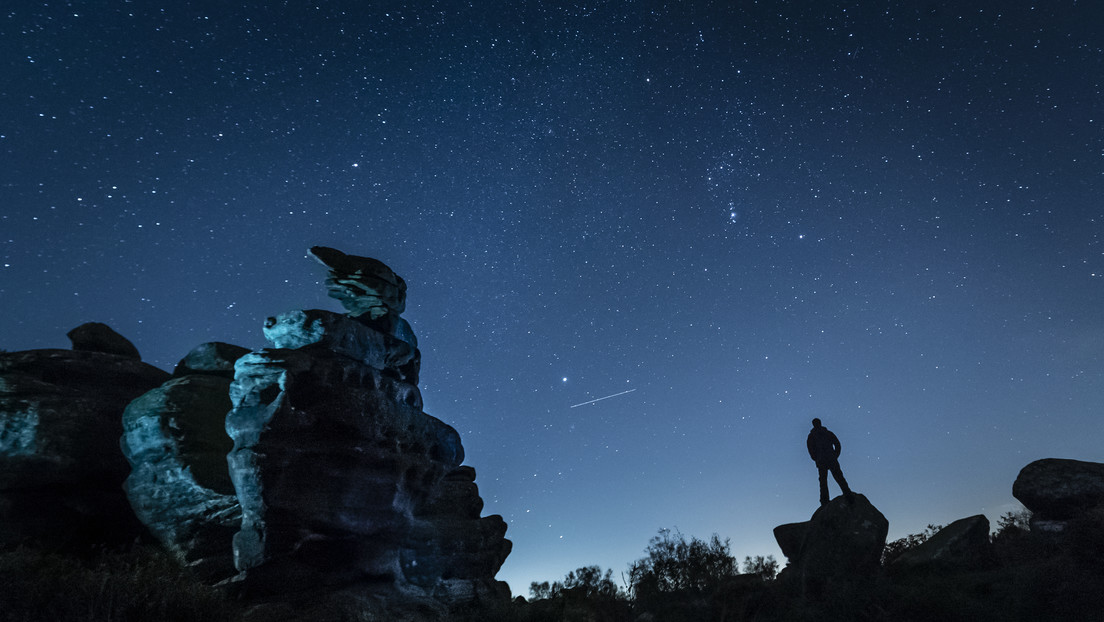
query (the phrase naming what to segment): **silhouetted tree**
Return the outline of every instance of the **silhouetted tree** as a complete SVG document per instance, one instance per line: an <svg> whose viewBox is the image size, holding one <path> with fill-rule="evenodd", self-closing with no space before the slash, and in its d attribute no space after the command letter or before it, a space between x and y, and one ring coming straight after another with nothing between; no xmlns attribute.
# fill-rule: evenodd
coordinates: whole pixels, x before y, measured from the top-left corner
<svg viewBox="0 0 1104 622"><path fill-rule="evenodd" d="M749 556L745 557L743 565L743 573L748 574L754 574L764 581L769 581L775 578L779 569L779 564L772 555L767 557L757 556L753 558Z"/></svg>
<svg viewBox="0 0 1104 622"><path fill-rule="evenodd" d="M680 532L662 528L656 537L652 538L646 550L647 556L631 564L628 577L629 589L637 609L654 614L658 620L707 619L715 604L714 599L724 585L738 575L738 561L731 555L728 540L722 541L715 533L708 542L692 537L688 542Z"/></svg>

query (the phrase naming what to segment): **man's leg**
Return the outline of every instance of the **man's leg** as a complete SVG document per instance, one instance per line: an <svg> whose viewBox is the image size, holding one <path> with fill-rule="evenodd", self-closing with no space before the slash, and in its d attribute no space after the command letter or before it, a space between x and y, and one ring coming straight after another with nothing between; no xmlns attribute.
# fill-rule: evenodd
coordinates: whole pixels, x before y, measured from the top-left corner
<svg viewBox="0 0 1104 622"><path fill-rule="evenodd" d="M842 470L837 462L832 465L830 469L835 480L840 487L844 495L848 502L853 501L853 494L848 485L842 473Z"/></svg>
<svg viewBox="0 0 1104 622"><path fill-rule="evenodd" d="M828 466L822 466L818 464L818 470L820 493L820 504L825 505L829 502L828 483L827 478L828 470Z"/></svg>

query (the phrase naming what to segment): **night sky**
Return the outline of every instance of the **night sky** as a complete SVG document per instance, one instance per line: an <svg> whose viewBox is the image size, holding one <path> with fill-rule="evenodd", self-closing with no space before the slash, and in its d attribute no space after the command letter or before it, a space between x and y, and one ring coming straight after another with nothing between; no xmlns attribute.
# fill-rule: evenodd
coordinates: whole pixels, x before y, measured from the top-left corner
<svg viewBox="0 0 1104 622"><path fill-rule="evenodd" d="M531 581L561 579L570 570L595 563L620 575L661 528L678 528L685 536L731 538L733 555L781 555L770 532L777 524L807 520L817 506L816 470L803 447L811 417L820 417L843 441L843 473L889 518L891 539L970 515L1017 510L1010 488L1020 468L1042 457L1104 461L1104 8L1091 1L615 2L36 2L5 0L0 21L0 349L69 348L65 332L86 321L106 322L137 345L145 360L169 371L196 344L216 340L261 349L264 317L296 308L341 309L323 289L324 268L305 256L309 246L324 245L383 260L409 283L406 317L420 340L425 410L459 430L489 513L503 514L515 549L498 576L524 596Z"/></svg>

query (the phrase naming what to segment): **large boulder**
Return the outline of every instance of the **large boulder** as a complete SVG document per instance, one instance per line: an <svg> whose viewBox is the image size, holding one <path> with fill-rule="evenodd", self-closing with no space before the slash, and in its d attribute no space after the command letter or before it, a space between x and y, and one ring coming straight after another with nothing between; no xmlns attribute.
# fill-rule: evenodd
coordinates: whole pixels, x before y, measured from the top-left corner
<svg viewBox="0 0 1104 622"><path fill-rule="evenodd" d="M229 476L226 458L233 444L225 430L225 417L232 405L229 396L230 379L210 374L192 374L175 378L132 401L123 414L122 450L132 469L124 488L135 514L170 553L205 580L216 581L236 575L230 543L241 522L241 510Z"/></svg>
<svg viewBox="0 0 1104 622"><path fill-rule="evenodd" d="M795 551L793 536L804 531L801 542L793 555L787 555L788 564L779 577L784 582L799 589L802 594L811 598L819 598L847 584L863 583L880 573L880 561L888 532L888 520L862 494L854 494L850 501L841 496L820 507L806 523L786 526L782 531L786 541L778 540L784 551Z"/></svg>
<svg viewBox="0 0 1104 622"><path fill-rule="evenodd" d="M128 542L143 533L121 489L129 468L118 447L123 410L131 400L165 381L170 375L127 354L114 354L93 349L77 350L43 349L0 354L0 547L29 541L46 542L57 549L79 549Z"/></svg>
<svg viewBox="0 0 1104 622"><path fill-rule="evenodd" d="M1104 505L1104 464L1067 459L1047 458L1030 463L1021 470L1013 485L1013 495L1040 520L1061 521L1070 520L1096 507Z"/></svg>
<svg viewBox="0 0 1104 622"><path fill-rule="evenodd" d="M127 339L105 324L96 322L89 322L72 329L67 335L72 344L72 349L78 351L88 351L106 353L130 359L140 360L140 354L137 348Z"/></svg>
<svg viewBox="0 0 1104 622"><path fill-rule="evenodd" d="M990 558L989 520L983 515L976 515L958 520L942 528L923 543L901 554L892 564L892 569L896 572L917 569L926 569L954 567L961 568L971 568L984 564Z"/></svg>

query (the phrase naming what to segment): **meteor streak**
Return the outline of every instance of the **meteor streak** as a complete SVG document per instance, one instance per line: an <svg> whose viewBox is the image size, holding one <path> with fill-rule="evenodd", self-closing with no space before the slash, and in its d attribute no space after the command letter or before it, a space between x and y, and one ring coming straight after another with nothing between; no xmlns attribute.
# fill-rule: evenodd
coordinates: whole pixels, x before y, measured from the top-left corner
<svg viewBox="0 0 1104 622"><path fill-rule="evenodd" d="M570 408L574 408L585 405L590 404L607 399L630 393L636 390L636 388L632 389L613 394L598 398L594 399L570 406Z"/></svg>

